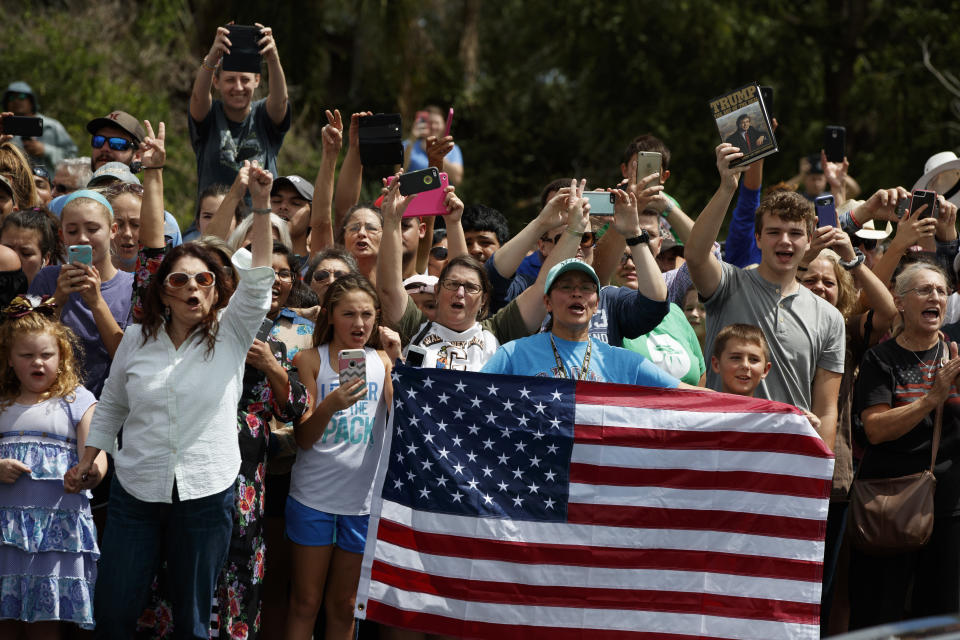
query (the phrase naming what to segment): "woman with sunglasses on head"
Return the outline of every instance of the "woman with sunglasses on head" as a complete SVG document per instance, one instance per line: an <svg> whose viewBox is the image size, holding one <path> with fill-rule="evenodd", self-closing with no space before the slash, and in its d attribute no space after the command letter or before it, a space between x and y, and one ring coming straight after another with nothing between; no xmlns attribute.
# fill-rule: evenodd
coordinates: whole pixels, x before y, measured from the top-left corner
<svg viewBox="0 0 960 640"><path fill-rule="evenodd" d="M216 273L222 267L211 252L192 242L172 249L165 257L144 296L142 323L125 329L81 461L68 473L67 488L79 491L98 480L91 462L100 450L114 451L115 437L123 426L123 446L113 454L117 470L112 485L95 606L98 638L131 638L161 557L165 554L169 569L174 613L180 635L206 638L209 633L210 607L219 574L227 555L233 524L235 482L242 463L237 434L237 408L243 389L241 370L270 305L270 290L277 277L272 268L269 195L272 178L267 171L252 168L250 183L253 206L252 256L242 251L232 259L241 277L232 297ZM217 390L212 402L196 402L197 389Z"/></svg>
<svg viewBox="0 0 960 640"><path fill-rule="evenodd" d="M377 284L386 324L397 328L404 344L414 344L427 350L422 366L463 370L479 370L502 343L537 332L545 315L541 297L533 287L491 317L485 317L490 295L490 284L483 264L466 254L466 245L460 221L464 204L455 196L453 187L447 187L447 234L452 256L440 275L436 292L435 320L431 321L418 309L403 287L401 276L401 254L400 221L411 197L400 196L396 179L384 192L383 209L386 230L383 237ZM588 222L581 197L582 187L573 183L568 194L560 196L551 211L554 228L564 219L569 220L568 232L562 235L555 254L548 259L547 267L576 252L583 229ZM541 292L547 271L543 269L538 280Z"/></svg>

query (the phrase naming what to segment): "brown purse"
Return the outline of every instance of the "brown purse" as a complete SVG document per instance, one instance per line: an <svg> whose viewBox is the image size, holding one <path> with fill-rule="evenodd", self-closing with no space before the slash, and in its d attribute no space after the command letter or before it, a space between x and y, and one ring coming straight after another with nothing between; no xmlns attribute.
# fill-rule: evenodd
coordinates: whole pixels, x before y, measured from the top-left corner
<svg viewBox="0 0 960 640"><path fill-rule="evenodd" d="M919 473L900 477L871 479L855 478L851 487L848 523L848 533L853 544L860 550L875 554L893 554L923 547L930 539L934 523L934 494L936 486L936 479L933 473L941 436L943 403L937 407L935 415L930 468Z"/></svg>

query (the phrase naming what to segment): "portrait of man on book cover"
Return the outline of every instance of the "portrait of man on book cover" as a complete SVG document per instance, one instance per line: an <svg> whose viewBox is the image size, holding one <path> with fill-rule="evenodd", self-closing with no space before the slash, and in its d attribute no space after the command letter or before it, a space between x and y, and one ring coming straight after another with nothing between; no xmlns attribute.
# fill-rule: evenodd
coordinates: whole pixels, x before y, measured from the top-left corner
<svg viewBox="0 0 960 640"><path fill-rule="evenodd" d="M736 117L736 129L723 141L737 147L746 155L764 146L771 139L765 121L762 117L750 116L749 109L745 109Z"/></svg>

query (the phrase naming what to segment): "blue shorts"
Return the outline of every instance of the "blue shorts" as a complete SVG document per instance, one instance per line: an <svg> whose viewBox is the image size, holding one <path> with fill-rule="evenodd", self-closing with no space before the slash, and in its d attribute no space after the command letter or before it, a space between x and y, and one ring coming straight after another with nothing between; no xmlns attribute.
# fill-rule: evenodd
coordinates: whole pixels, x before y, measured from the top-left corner
<svg viewBox="0 0 960 640"><path fill-rule="evenodd" d="M321 546L334 545L346 551L363 554L364 550L369 519L369 515L348 516L328 513L316 510L302 504L292 497L288 497L285 510L286 528L286 536L295 543L304 546Z"/></svg>

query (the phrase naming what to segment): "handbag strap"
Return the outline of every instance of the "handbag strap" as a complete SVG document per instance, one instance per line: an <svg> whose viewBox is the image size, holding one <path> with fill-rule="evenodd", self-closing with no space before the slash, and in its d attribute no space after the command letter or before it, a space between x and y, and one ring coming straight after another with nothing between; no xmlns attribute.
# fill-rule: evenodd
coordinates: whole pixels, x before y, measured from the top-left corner
<svg viewBox="0 0 960 640"><path fill-rule="evenodd" d="M940 440L942 428L942 422L944 403L942 402L937 405L934 421L934 431L932 445L930 471L933 472L935 466Z"/></svg>

